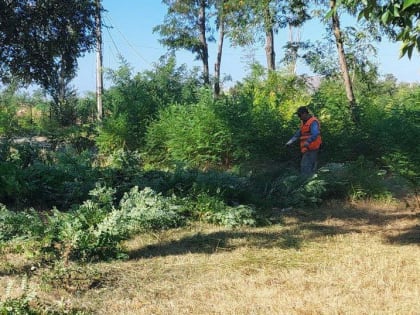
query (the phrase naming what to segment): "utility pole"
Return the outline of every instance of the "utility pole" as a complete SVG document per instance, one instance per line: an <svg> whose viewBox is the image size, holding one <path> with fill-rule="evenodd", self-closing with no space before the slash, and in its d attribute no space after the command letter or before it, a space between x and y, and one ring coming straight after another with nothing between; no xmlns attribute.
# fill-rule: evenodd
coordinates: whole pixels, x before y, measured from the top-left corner
<svg viewBox="0 0 420 315"><path fill-rule="evenodd" d="M103 93L103 67L102 44L102 36L101 13L101 0L96 0L96 12L95 16L96 32L96 90L97 112L97 118L99 122L102 121L103 115L102 95Z"/></svg>
<svg viewBox="0 0 420 315"><path fill-rule="evenodd" d="M296 75L297 69L297 61L298 51L299 45L301 38L300 26L294 26L290 24L289 25L289 46L290 60L288 64L288 69L292 75Z"/></svg>

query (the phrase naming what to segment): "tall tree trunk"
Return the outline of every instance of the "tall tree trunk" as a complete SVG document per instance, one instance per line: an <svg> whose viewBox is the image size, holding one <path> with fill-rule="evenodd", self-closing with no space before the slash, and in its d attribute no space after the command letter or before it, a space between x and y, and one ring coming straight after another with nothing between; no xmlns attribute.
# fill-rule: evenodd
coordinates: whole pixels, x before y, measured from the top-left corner
<svg viewBox="0 0 420 315"><path fill-rule="evenodd" d="M205 12L206 6L206 1L202 0L200 3L199 20L198 25L199 23L199 29L200 33L199 38L201 45L202 49L201 50L201 56L203 64L203 79L205 84L209 84L210 83L209 76L209 72L208 51L208 47L206 39L206 17L205 19L206 10Z"/></svg>
<svg viewBox="0 0 420 315"><path fill-rule="evenodd" d="M336 44L339 58L339 61L343 78L350 111L351 117L354 122L357 123L357 118L355 113L356 105L356 101L353 90L352 82L349 73L344 50L343 39L341 32L340 25L340 21L337 13L335 11L332 16L332 22L333 32L336 40ZM336 10L336 0L330 0L330 10Z"/></svg>
<svg viewBox="0 0 420 315"><path fill-rule="evenodd" d="M275 70L275 60L274 41L273 18L269 7L267 6L265 14L265 24L266 42L266 46L265 48L266 52L267 66L268 70Z"/></svg>
<svg viewBox="0 0 420 315"><path fill-rule="evenodd" d="M219 17L219 37L218 42L217 55L214 69L215 73L214 95L217 97L220 95L220 72L222 56L223 45L225 32L224 26L225 26L224 16L223 9L223 5L222 5L220 10L222 10L222 11Z"/></svg>
<svg viewBox="0 0 420 315"><path fill-rule="evenodd" d="M102 39L101 16L101 0L96 0L96 13L95 17L96 33L96 88L97 113L97 120L102 122L103 116L103 106L102 102L103 86L103 68Z"/></svg>

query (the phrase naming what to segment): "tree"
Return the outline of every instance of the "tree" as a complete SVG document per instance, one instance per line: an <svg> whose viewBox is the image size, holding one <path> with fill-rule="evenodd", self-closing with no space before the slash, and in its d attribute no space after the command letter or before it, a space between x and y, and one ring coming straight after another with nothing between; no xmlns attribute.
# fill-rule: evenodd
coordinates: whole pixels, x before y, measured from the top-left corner
<svg viewBox="0 0 420 315"><path fill-rule="evenodd" d="M390 28L395 39L402 42L401 52L401 56L407 54L410 59L415 48L420 53L420 0L398 0L388 1L366 0L355 0L354 3L361 6L359 15L359 19L365 18L364 19L372 21L376 21L382 25Z"/></svg>
<svg viewBox="0 0 420 315"><path fill-rule="evenodd" d="M75 0L71 1L51 0L26 1L21 0L0 1L0 76L5 82L12 77L16 77L26 83L36 83L47 89L51 88L51 81L57 81L52 76L58 73L68 78L74 76L77 69L77 59L85 53L91 50L95 46L94 19L95 8L93 0Z"/></svg>
<svg viewBox="0 0 420 315"><path fill-rule="evenodd" d="M336 44L339 58L339 62L344 82L347 98L349 103L349 107L352 119L355 123L357 120L355 113L356 101L355 96L353 90L353 85L350 76L347 63L346 56L344 50L344 42L340 26L340 21L339 17L337 13L337 0L330 0L330 4L332 25L332 29L336 40Z"/></svg>
<svg viewBox="0 0 420 315"><path fill-rule="evenodd" d="M216 23L219 33L217 49L217 55L214 70L214 75L215 79L214 86L214 93L217 98L220 94L220 75L222 55L224 41L225 33L226 15L224 5L227 0L220 0L216 1L216 5L218 13Z"/></svg>
<svg viewBox="0 0 420 315"><path fill-rule="evenodd" d="M0 2L0 75L3 83L15 78L26 84L36 83L46 90L52 97L54 101L53 112L58 115L58 120L63 123L68 119L59 113L64 111L60 107L67 106L66 97L73 94L68 87L71 80L75 77L78 63L77 59L95 46L95 3L91 0L75 0L71 1L49 0L28 1L20 0L9 0Z"/></svg>
<svg viewBox="0 0 420 315"><path fill-rule="evenodd" d="M306 11L307 7L303 0L264 0L260 1L246 0L230 0L226 2L232 11L236 11L236 19L229 20L232 22L231 29L228 34L234 45L244 46L252 44L259 41L265 42L265 46L267 65L268 70L275 70L276 66L276 55L274 45L274 36L280 28L284 28L289 25L295 27L303 24L309 17Z"/></svg>
<svg viewBox="0 0 420 315"><path fill-rule="evenodd" d="M163 0L162 2L168 6L168 10L163 24L156 26L153 30L161 35L161 43L173 50L186 49L196 55L197 60L201 60L203 67L203 80L205 84L210 84L209 67L209 63L208 42L214 42L213 36L209 35L210 30L209 23L209 16L208 12L213 4L213 0Z"/></svg>

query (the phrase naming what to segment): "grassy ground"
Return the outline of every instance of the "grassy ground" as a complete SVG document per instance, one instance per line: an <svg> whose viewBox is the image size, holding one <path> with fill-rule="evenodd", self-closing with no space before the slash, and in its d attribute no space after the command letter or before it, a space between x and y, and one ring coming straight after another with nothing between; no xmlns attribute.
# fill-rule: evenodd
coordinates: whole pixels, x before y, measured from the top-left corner
<svg viewBox="0 0 420 315"><path fill-rule="evenodd" d="M384 203L364 203L352 204L330 203L316 209L294 209L273 214L273 223L270 227L230 229L198 224L185 229L167 231L156 234L141 235L126 243L129 254L129 260L83 265L74 264L32 268L31 256L25 254L24 247L19 254L3 248L0 260L0 297L20 295L23 287L37 296L35 302L58 310L80 309L89 314L302 314L420 314L420 210L412 205ZM27 284L21 285L27 274Z"/></svg>

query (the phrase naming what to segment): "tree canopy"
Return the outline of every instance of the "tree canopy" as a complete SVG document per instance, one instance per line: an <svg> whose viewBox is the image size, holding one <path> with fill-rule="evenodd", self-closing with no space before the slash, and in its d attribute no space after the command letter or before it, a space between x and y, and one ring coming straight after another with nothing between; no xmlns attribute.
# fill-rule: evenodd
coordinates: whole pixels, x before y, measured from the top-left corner
<svg viewBox="0 0 420 315"><path fill-rule="evenodd" d="M364 18L368 20L376 20L383 25L391 28L394 34L395 39L402 42L401 55L403 56L407 54L410 59L415 48L420 52L420 0L399 0L387 1L365 0L361 1L357 0L356 3L361 3L363 7L360 12L359 18Z"/></svg>
<svg viewBox="0 0 420 315"><path fill-rule="evenodd" d="M0 80L6 82L12 78L17 78L25 83L36 83L48 90L60 78L73 78L77 69L77 59L95 47L95 3L91 0L75 0L71 1L49 0L1 0L0 5Z"/></svg>

